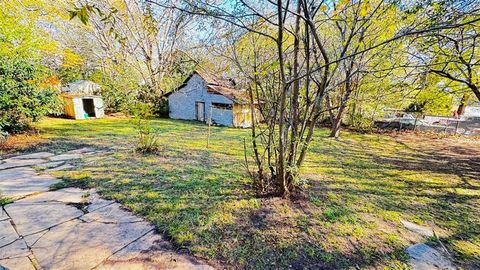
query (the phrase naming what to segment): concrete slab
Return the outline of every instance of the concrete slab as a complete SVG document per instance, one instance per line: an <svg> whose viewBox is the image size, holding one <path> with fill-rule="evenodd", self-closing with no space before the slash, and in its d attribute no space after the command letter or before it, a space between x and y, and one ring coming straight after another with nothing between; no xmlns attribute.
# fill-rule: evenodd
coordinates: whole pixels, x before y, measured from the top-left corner
<svg viewBox="0 0 480 270"><path fill-rule="evenodd" d="M414 270L439 270L456 269L450 259L442 252L425 244L421 243L409 247L406 251L410 258L410 264Z"/></svg>
<svg viewBox="0 0 480 270"><path fill-rule="evenodd" d="M16 202L5 206L5 209L14 221L18 232L22 235L26 235L35 233L52 227L77 217L83 215L83 212L75 207L67 205L61 202L57 203L52 202L42 203L18 203Z"/></svg>
<svg viewBox="0 0 480 270"><path fill-rule="evenodd" d="M141 223L108 224L100 223L85 223L78 220L74 220L53 228L40 238L32 248L35 255L41 267L45 269L55 269L59 270L68 269L91 269L100 264L106 259L114 253L153 229L151 225L145 222Z"/></svg>
<svg viewBox="0 0 480 270"><path fill-rule="evenodd" d="M12 159L45 159L54 156L55 154L48 152L36 152L38 153L25 154L13 157Z"/></svg>
<svg viewBox="0 0 480 270"><path fill-rule="evenodd" d="M6 269L7 270L35 270L35 269L30 260L28 257L20 257L16 258L0 260L0 270Z"/></svg>

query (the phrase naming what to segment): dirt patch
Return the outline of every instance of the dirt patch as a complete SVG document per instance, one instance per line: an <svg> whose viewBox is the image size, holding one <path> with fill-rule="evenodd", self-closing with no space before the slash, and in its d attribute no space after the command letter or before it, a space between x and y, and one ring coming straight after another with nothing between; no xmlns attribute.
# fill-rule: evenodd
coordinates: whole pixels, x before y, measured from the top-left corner
<svg viewBox="0 0 480 270"><path fill-rule="evenodd" d="M41 137L36 131L32 131L32 132L21 134L12 135L8 137L6 141L0 144L0 155L4 155L7 154L24 149L47 142L47 139Z"/></svg>

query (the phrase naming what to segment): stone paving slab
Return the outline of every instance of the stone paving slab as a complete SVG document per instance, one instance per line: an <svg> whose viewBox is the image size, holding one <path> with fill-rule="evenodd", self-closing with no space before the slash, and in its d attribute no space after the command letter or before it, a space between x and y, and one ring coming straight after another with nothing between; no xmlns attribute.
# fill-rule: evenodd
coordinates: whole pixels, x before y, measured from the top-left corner
<svg viewBox="0 0 480 270"><path fill-rule="evenodd" d="M37 167L39 167L41 169L50 169L58 167L65 164L65 161L54 161L50 162L38 165Z"/></svg>
<svg viewBox="0 0 480 270"><path fill-rule="evenodd" d="M409 230L419 234L423 236L425 236L429 237L434 236L432 228L424 226L419 225L408 221L402 220L401 219L401 223Z"/></svg>
<svg viewBox="0 0 480 270"><path fill-rule="evenodd" d="M60 180L51 176L47 175L34 175L28 177L22 178L18 178L12 177L12 179L6 179L0 181L0 190L2 191L2 195L15 198L26 196L40 192L48 191L50 186L59 182Z"/></svg>
<svg viewBox="0 0 480 270"><path fill-rule="evenodd" d="M191 269L206 270L213 269L212 267L199 263L193 258L183 255L179 255L172 251L172 247L170 243L166 241L159 235L154 232L149 232L149 233L133 243L127 246L109 258L102 264L95 268L97 270L123 270L136 269L140 270L169 269Z"/></svg>
<svg viewBox="0 0 480 270"><path fill-rule="evenodd" d="M27 204L47 202L51 202L74 203L83 203L87 201L88 191L77 188L66 188L58 190L42 193L35 195L30 196L26 198L15 201L14 205Z"/></svg>
<svg viewBox="0 0 480 270"><path fill-rule="evenodd" d="M42 164L47 162L47 160L43 159L17 159L12 158L4 160L4 163L0 164L0 170L2 170L12 168L29 166Z"/></svg>
<svg viewBox="0 0 480 270"><path fill-rule="evenodd" d="M13 159L45 159L54 156L55 154L48 152L36 152L38 153L26 154L17 156L10 158Z"/></svg>
<svg viewBox="0 0 480 270"><path fill-rule="evenodd" d="M133 215L127 211L122 209L120 203L113 203L89 213L81 217L81 220L88 222L92 222L115 223L128 223L139 222L143 220L139 217Z"/></svg>
<svg viewBox="0 0 480 270"><path fill-rule="evenodd" d="M15 231L9 220L3 220L5 221L0 221L0 247L6 246L7 244L19 239L19 237Z"/></svg>
<svg viewBox="0 0 480 270"><path fill-rule="evenodd" d="M22 239L17 239L17 240L10 244L1 248L0 249L0 259L7 259L19 257L23 257L27 256L31 254L24 240Z"/></svg>
<svg viewBox="0 0 480 270"><path fill-rule="evenodd" d="M0 221L8 220L9 219L8 215L4 212L3 208L0 208Z"/></svg>
<svg viewBox="0 0 480 270"><path fill-rule="evenodd" d="M22 167L20 168L13 168L2 170L0 174L0 181L7 180L13 180L21 178L31 177L37 175L36 171L32 168L28 167Z"/></svg>
<svg viewBox="0 0 480 270"><path fill-rule="evenodd" d="M118 203L100 198L94 189L86 190L71 188L50 191L49 186L61 181L47 174L40 175L31 167L35 166L57 170L72 168L66 161L78 159L93 152L91 148L82 148L60 155L43 152L29 154L7 159L0 166L0 190L2 194L13 198L14 202L7 205L0 209L0 270L4 267L11 269L28 270L34 269L32 261L42 269L108 269L213 269L189 256L175 253L169 243L153 231L155 226L126 210Z"/></svg>
<svg viewBox="0 0 480 270"><path fill-rule="evenodd" d="M408 247L406 251L410 258L410 265L416 270L439 270L456 269L447 256L438 250L427 245L423 243Z"/></svg>
<svg viewBox="0 0 480 270"><path fill-rule="evenodd" d="M88 213L89 212L92 212L98 209L114 203L116 203L114 201L102 199L96 192L95 189L91 189L90 188L89 193L90 194L87 200L88 201L88 205L86 209Z"/></svg>
<svg viewBox="0 0 480 270"><path fill-rule="evenodd" d="M50 202L46 203L34 203L28 204L16 202L5 206L5 209L10 216L14 221L18 232L22 235L27 235L41 231L83 215L82 211L74 207L61 203L54 203Z"/></svg>
<svg viewBox="0 0 480 270"><path fill-rule="evenodd" d="M29 258L27 257L19 257L17 258L16 258L0 260L0 270L6 269L7 270L35 270Z"/></svg>
<svg viewBox="0 0 480 270"><path fill-rule="evenodd" d="M61 165L61 166L48 169L47 168L47 172L57 171L62 170L67 170L75 167L69 164L63 164L65 165Z"/></svg>
<svg viewBox="0 0 480 270"><path fill-rule="evenodd" d="M64 161L68 160L81 159L82 157L82 155L80 154L60 154L62 155L53 156L49 158L52 161Z"/></svg>
<svg viewBox="0 0 480 270"><path fill-rule="evenodd" d="M100 264L112 254L126 245L140 237L154 228L146 222L140 223L106 224L102 223L86 223L78 220L74 220L53 228L36 242L32 249L40 265L46 269L90 269Z"/></svg>

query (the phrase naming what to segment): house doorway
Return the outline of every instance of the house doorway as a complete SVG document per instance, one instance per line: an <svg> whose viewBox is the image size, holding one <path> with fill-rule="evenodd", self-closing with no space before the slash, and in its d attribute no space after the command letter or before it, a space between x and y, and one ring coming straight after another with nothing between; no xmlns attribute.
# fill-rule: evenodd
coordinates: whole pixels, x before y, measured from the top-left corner
<svg viewBox="0 0 480 270"><path fill-rule="evenodd" d="M198 121L205 122L205 103L203 102L196 102L196 118Z"/></svg>
<svg viewBox="0 0 480 270"><path fill-rule="evenodd" d="M95 112L94 100L92 99L82 99L83 107L85 114L89 116L87 117L96 117Z"/></svg>

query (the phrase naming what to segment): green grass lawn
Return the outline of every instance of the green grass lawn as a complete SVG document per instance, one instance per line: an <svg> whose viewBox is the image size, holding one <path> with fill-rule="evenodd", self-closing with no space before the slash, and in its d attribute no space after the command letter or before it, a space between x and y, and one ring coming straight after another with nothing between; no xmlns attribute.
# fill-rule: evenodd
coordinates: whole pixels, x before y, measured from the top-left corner
<svg viewBox="0 0 480 270"><path fill-rule="evenodd" d="M343 132L343 138L338 141L327 138L328 130L318 130L301 177L307 182L305 191L291 200L255 197L243 164L243 139L249 137L249 130L220 127L212 127L209 150L206 146L207 126L198 123L164 119L152 120L160 135L162 149L156 154L142 155L134 152L135 132L129 119L110 118L80 121L48 118L39 123L38 128L47 142L36 146L35 150L44 149L59 151L88 146L113 150L112 154L88 158L74 171L60 173L67 185L96 187L103 196L117 200L128 208L151 221L179 248L184 248L215 265L230 268L263 269L291 268L295 269L388 268L407 269L404 249L414 243L429 241L435 245L435 239L426 239L407 230L399 223L402 219L432 227L460 265L468 269L480 268L480 142L449 138L439 139L418 137L412 134L395 135L362 134Z"/></svg>

